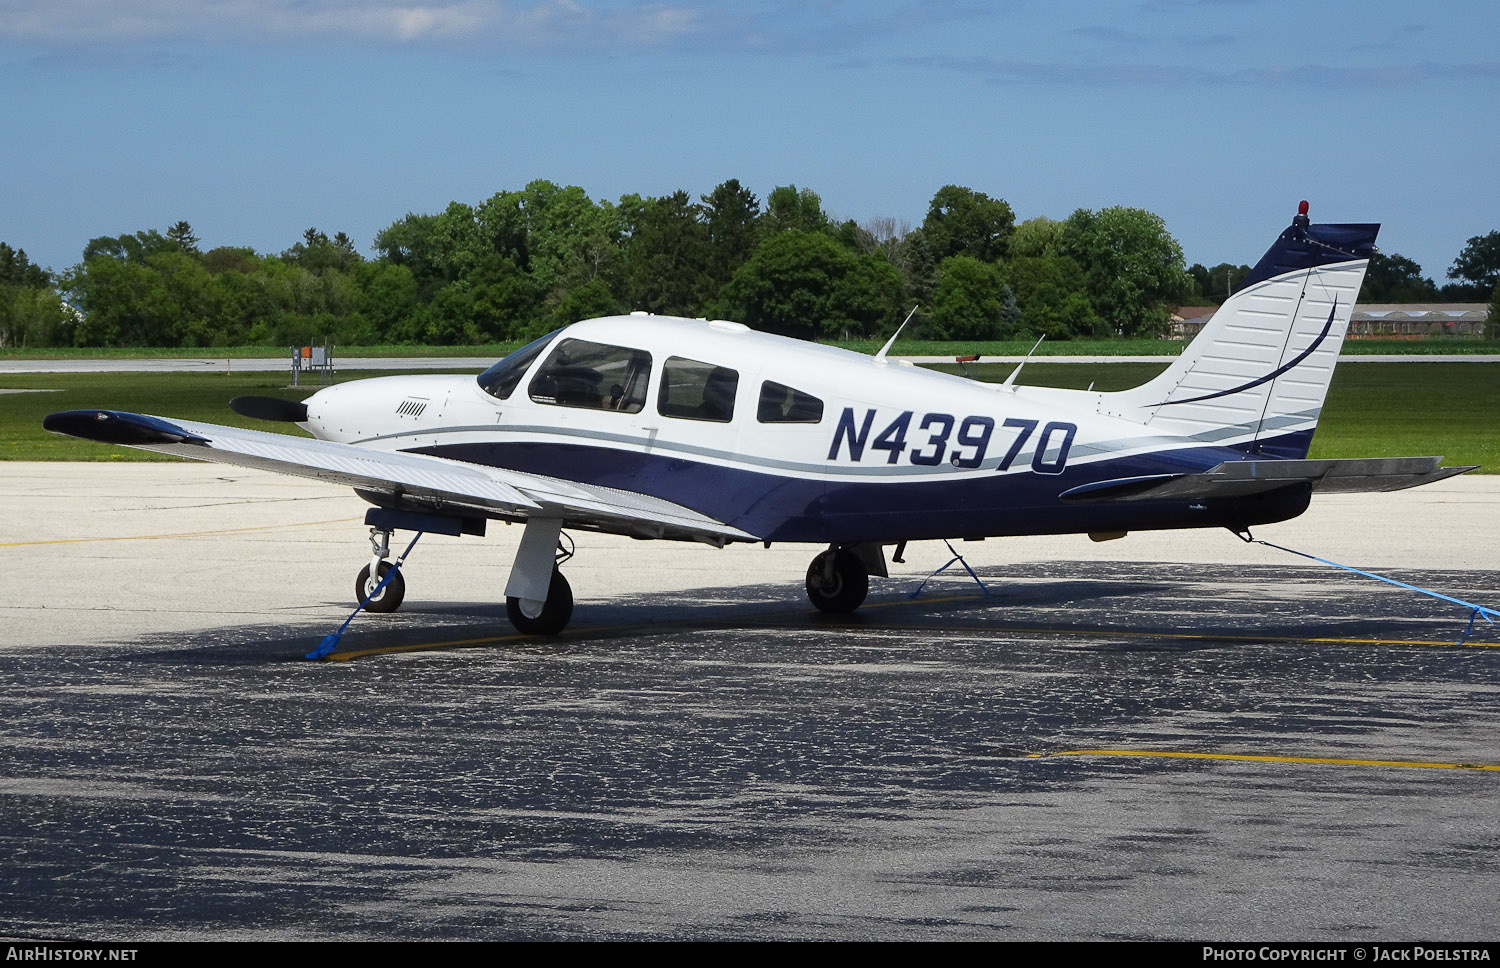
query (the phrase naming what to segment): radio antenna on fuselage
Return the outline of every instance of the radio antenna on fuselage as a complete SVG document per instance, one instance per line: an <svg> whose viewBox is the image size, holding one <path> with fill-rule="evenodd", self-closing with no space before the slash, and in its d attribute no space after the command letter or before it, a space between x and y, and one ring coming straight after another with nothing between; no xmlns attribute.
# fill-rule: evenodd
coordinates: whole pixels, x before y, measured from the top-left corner
<svg viewBox="0 0 1500 968"><path fill-rule="evenodd" d="M1045 338L1045 334L1039 338L1025 358L1020 362L1002 384L1002 387L1014 388L1014 382L1024 366L1030 359Z"/></svg>
<svg viewBox="0 0 1500 968"><path fill-rule="evenodd" d="M914 306L908 315L892 336L874 357L875 362L881 364L888 364L887 355L899 336L900 333L913 317L920 304Z"/></svg>

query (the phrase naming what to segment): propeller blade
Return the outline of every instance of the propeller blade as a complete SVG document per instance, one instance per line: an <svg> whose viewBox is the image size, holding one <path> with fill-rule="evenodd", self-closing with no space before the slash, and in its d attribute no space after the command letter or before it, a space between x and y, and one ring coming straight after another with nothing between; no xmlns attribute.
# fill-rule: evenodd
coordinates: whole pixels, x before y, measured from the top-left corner
<svg viewBox="0 0 1500 968"><path fill-rule="evenodd" d="M232 399L229 403L231 410L240 415L256 419L284 422L304 422L309 418L306 403L274 397L258 396L239 396Z"/></svg>

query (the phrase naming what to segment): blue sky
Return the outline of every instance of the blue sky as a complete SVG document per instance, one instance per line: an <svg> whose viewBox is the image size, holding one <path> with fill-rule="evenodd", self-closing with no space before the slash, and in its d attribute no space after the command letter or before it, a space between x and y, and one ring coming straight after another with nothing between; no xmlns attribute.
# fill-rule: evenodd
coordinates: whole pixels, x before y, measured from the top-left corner
<svg viewBox="0 0 1500 968"><path fill-rule="evenodd" d="M1382 221L1381 249L1414 258L1438 282L1467 238L1500 228L1500 4L1252 0L1101 2L781 2L505 0L0 0L0 171L0 238L57 270L77 262L88 239L190 220L205 246L236 244L279 253L311 226L349 233L366 251L376 231L410 211L433 212L544 178L612 200L625 193L705 192L733 176L763 197L778 184L814 188L838 218L889 216L918 224L934 191L952 182L1009 200L1020 219L1114 205L1144 207L1162 216L1192 262L1253 262L1306 197L1316 221Z"/></svg>

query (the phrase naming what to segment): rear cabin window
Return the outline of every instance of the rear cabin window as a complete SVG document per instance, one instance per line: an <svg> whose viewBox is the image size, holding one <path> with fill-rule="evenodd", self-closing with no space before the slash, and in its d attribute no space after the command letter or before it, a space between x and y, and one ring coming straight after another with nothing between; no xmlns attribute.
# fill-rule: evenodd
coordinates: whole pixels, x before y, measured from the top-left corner
<svg viewBox="0 0 1500 968"><path fill-rule="evenodd" d="M725 367L671 356L665 363L658 398L658 412L664 416L716 422L729 422L733 416L738 379L738 371Z"/></svg>
<svg viewBox="0 0 1500 968"><path fill-rule="evenodd" d="M641 350L576 339L566 339L561 341L544 362L529 384L529 396L534 402L578 408L638 413L644 408L651 366L650 354Z"/></svg>
<svg viewBox="0 0 1500 968"><path fill-rule="evenodd" d="M821 421L824 405L822 400L796 389L771 381L766 381L762 384L757 411L757 420L762 423L817 423Z"/></svg>
<svg viewBox="0 0 1500 968"><path fill-rule="evenodd" d="M531 364L561 330L554 331L512 352L479 375L478 382L482 389L501 400L506 400L524 376Z"/></svg>

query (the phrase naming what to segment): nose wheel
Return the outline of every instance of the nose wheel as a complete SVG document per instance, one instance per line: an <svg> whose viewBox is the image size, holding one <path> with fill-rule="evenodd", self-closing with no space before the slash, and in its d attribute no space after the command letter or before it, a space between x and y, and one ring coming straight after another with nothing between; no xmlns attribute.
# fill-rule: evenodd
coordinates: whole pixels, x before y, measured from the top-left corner
<svg viewBox="0 0 1500 968"><path fill-rule="evenodd" d="M363 606L365 611L376 613L387 613L396 611L404 600L405 584L402 574L398 570L375 595ZM355 590L356 600L363 601L389 573L393 567L392 562L381 560L379 564L379 570L373 579L370 565L365 565L357 576Z"/></svg>
<svg viewBox="0 0 1500 968"><path fill-rule="evenodd" d="M378 528L371 528L371 561L361 569L356 579L355 592L355 601L363 603L363 610L374 613L385 613L394 612L404 600L405 590L404 578L400 570L388 560L391 531ZM386 577L385 586L377 588Z"/></svg>
<svg viewBox="0 0 1500 968"><path fill-rule="evenodd" d="M846 614L852 612L862 604L868 594L868 572L865 565L857 555L845 549L832 548L815 557L808 570L806 580L806 592L811 603L822 612L833 614Z"/></svg>

